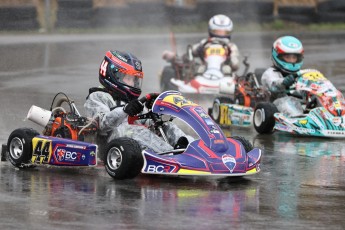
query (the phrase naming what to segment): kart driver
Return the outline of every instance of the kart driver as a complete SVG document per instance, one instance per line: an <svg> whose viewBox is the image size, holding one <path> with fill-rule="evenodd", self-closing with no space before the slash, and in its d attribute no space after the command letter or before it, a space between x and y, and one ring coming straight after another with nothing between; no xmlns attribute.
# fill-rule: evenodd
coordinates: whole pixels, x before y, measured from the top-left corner
<svg viewBox="0 0 345 230"><path fill-rule="evenodd" d="M137 141L142 149L149 148L156 152L160 152L172 150L174 145L177 148L185 148L188 144L188 140L193 140L193 138L187 135L172 122L166 122L163 128L169 141L170 145L143 125L138 120L136 125L128 123L128 116L134 116L140 113L144 110L144 105L138 99L141 93L141 88L144 75L142 71L141 61L131 54L126 52L114 51L107 51L99 69L99 81L103 87L98 87L90 88L88 97L84 105L87 117L97 117L99 132L97 141L100 148L105 147L105 143L108 143L115 138L120 137L128 137ZM150 99L145 103L146 107L151 108L154 101L159 94L149 94L148 96ZM100 153L104 152L100 149Z"/></svg>
<svg viewBox="0 0 345 230"><path fill-rule="evenodd" d="M233 29L233 24L232 20L228 17L222 14L218 14L210 18L208 28L209 37L201 40L199 43L192 45L192 53L194 57L197 57L203 60L204 54L204 50L207 45L213 42L219 42L227 46L228 53L227 55L228 57L225 63L231 67L231 72L236 72L239 68L239 51L237 45L231 42L231 33Z"/></svg>
<svg viewBox="0 0 345 230"><path fill-rule="evenodd" d="M304 53L304 49L302 44L299 39L292 36L284 36L277 39L273 44L271 56L273 66L269 67L263 74L261 79L262 85L268 89L271 93L271 100L275 105L279 111L288 115L293 116L297 116L303 114L303 109L301 104L296 97L288 96L286 92L294 83L303 64Z"/></svg>

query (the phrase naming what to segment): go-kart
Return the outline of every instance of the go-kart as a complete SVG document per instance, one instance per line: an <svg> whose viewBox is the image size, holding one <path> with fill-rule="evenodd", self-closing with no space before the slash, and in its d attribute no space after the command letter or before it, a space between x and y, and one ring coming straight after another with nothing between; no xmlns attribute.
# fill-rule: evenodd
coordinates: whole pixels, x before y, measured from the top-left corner
<svg viewBox="0 0 345 230"><path fill-rule="evenodd" d="M333 137L345 137L345 101L341 92L335 88L335 86L319 71L312 69L308 69L304 70L301 70L298 76L297 81L293 87L288 91L288 95L293 96L279 104L283 107L294 106L294 101L292 97L298 98L304 110L303 114L289 116L279 110L275 104L268 102L259 103L255 108L253 121L255 129L259 133L270 133L275 130L277 130L294 134L310 136Z"/></svg>
<svg viewBox="0 0 345 230"><path fill-rule="evenodd" d="M161 127L165 121L170 120L166 116L180 119L190 126L199 137L189 144L186 148L157 153L148 149L141 151L141 157L143 160L143 168L137 167L136 172L140 169L142 173L151 174L180 175L202 175L225 176L241 176L254 174L260 171L261 150L253 147L249 141L242 137L237 137L227 138L219 127L207 114L202 107L187 99L179 92L175 91L168 91L159 95L155 101L151 111L138 117L140 119L151 119L155 122L151 129L159 131L163 138L165 136ZM108 173L116 178L120 171L132 172L134 171L120 165L119 168L112 167L114 161L110 161L112 155L110 150L107 155L106 166ZM132 153L137 152L137 159L141 159L139 151L131 151ZM130 149L124 150L122 157L126 155L126 151L130 151ZM121 151L117 150L119 156Z"/></svg>
<svg viewBox="0 0 345 230"><path fill-rule="evenodd" d="M83 141L96 134L97 128L94 121L80 115L73 101L70 101L68 97L62 93L58 93L53 100L50 110L43 109L34 105L30 109L26 118L44 127L42 134L31 128L19 128L13 131L8 138L7 145L3 145L3 149L5 148L10 162L15 166L19 168L29 168L45 164L60 166L97 166L97 155L98 145ZM62 97L58 98L59 95L63 95ZM65 103L68 105L66 109Z"/></svg>
<svg viewBox="0 0 345 230"><path fill-rule="evenodd" d="M248 127L252 126L252 120L255 106L260 102L269 101L270 92L260 85L260 81L262 73L262 69L256 69L254 73L251 72L244 75L236 78L235 93L234 98L230 95L224 96L220 96L216 97L213 101L212 107L208 109L209 115L222 127L238 126L243 127Z"/></svg>
<svg viewBox="0 0 345 230"><path fill-rule="evenodd" d="M165 122L171 121L173 117L177 117L188 124L200 137L189 144L186 148L157 153L149 149L142 150L137 142L131 138L123 137L114 139L105 146L102 160L109 175L116 179L126 179L136 177L140 172L148 174L183 175L243 176L258 173L260 170L261 150L253 147L249 141L242 137L227 138L221 130L200 106L186 99L178 91L168 91L159 95L155 101L151 110L147 113L131 118L132 121L136 119L149 119L153 121L147 128L155 132L167 141L162 126ZM28 119L45 127L44 131L46 135L42 135L30 128L16 129L10 135L7 144L8 158L15 167L24 168L45 164L60 166L95 166L97 162L97 145L85 142L87 135L95 135L96 119L90 119L80 116L75 107L70 105L70 112L66 111L59 106L49 110L45 110L35 107L28 112ZM60 121L60 125L54 128L55 120ZM144 97L139 100L143 103L149 98ZM74 104L67 100L69 105ZM60 129L64 131L56 132ZM83 121L78 123L72 122Z"/></svg>
<svg viewBox="0 0 345 230"><path fill-rule="evenodd" d="M185 56L181 57L174 52L170 51L164 51L163 56L164 60L170 63L170 65L164 67L160 77L160 85L162 91L171 90L176 90L182 93L197 94L228 94L233 95L235 92L235 79L236 75L232 70L229 64L226 64L227 55L229 51L228 45L217 40L213 40L204 45L203 57L201 61L193 57L191 45L187 46L187 51Z"/></svg>

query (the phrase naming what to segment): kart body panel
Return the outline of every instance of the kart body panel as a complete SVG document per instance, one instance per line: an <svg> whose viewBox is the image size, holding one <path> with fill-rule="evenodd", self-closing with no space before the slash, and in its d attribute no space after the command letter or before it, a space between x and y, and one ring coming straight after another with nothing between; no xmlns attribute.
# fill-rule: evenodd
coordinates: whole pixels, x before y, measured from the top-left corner
<svg viewBox="0 0 345 230"><path fill-rule="evenodd" d="M198 134L200 138L193 141L188 146L182 153L175 155L171 154L167 155L160 155L150 150L144 150L142 154L144 158L144 165L141 173L156 174L185 175L206 175L229 176L240 176L254 174L260 171L261 150L256 148L247 153L242 145L239 141L226 137L220 128L209 116L202 107L184 98L178 91L169 91L161 94L156 100L153 106L153 113L165 114L177 117L182 120L194 130Z"/></svg>
<svg viewBox="0 0 345 230"><path fill-rule="evenodd" d="M32 138L32 154L31 163L35 165L46 164L58 166L97 166L97 145L75 140L40 135Z"/></svg>
<svg viewBox="0 0 345 230"><path fill-rule="evenodd" d="M312 98L317 102L317 106L306 113L300 116L293 117L284 115L283 113L274 113L275 125L273 129L294 134L310 136L345 138L345 101L343 96L328 79L323 76L323 74L315 70L304 70L297 80L295 87L297 91L301 93L304 101L306 102Z"/></svg>
<svg viewBox="0 0 345 230"><path fill-rule="evenodd" d="M235 126L246 127L251 127L253 122L253 114L254 112L252 107L242 106L244 105L231 104L223 103L221 104L220 105L220 119L218 124L223 127Z"/></svg>

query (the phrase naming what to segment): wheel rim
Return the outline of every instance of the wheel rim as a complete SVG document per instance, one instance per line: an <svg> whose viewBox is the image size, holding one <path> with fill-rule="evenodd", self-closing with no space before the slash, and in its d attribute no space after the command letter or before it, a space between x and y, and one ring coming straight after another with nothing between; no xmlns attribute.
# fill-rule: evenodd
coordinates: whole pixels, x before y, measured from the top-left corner
<svg viewBox="0 0 345 230"><path fill-rule="evenodd" d="M219 104L215 102L213 105L212 110L212 116L216 121L219 117L220 111L220 106Z"/></svg>
<svg viewBox="0 0 345 230"><path fill-rule="evenodd" d="M110 149L107 156L107 163L110 168L110 169L115 170L119 168L122 162L122 156L121 151L116 147L114 147Z"/></svg>
<svg viewBox="0 0 345 230"><path fill-rule="evenodd" d="M17 137L16 137L11 140L9 148L10 156L14 159L18 159L22 156L23 152L24 145L21 139Z"/></svg>
<svg viewBox="0 0 345 230"><path fill-rule="evenodd" d="M262 109L259 109L255 111L254 120L254 122L257 127L261 125L263 123L264 119L264 113Z"/></svg>

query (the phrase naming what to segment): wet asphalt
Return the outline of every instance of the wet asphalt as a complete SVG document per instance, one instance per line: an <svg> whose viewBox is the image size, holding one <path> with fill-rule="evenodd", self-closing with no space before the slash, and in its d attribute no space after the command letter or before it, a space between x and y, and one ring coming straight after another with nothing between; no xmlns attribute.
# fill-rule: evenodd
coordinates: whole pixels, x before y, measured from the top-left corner
<svg viewBox="0 0 345 230"><path fill-rule="evenodd" d="M48 167L38 167L27 170L17 170L7 161L0 162L0 229L215 229L344 229L345 191L345 145L343 139L329 139L306 137L298 137L276 132L270 135L258 135L253 128L232 128L223 130L228 135L240 135L245 137L258 147L264 149L260 174L239 178L177 177L141 175L132 180L115 181L107 174L102 166L84 169ZM41 132L42 128L25 119L27 113L32 104L48 109L56 92L64 92L75 101L79 111L83 113L83 103L90 87L98 85L98 67L107 49L127 50L133 53L142 60L145 74L143 93L155 92L159 91L159 73L165 64L161 57L163 50L171 48L169 35L105 35L83 34L81 35L1 35L0 40L0 97L1 102L0 125L0 144L6 143L10 131L20 127L32 127ZM323 33L301 33L293 34L301 39L305 48L305 68L319 68L344 94L345 90L345 59L344 52L345 31L333 34ZM269 54L271 44L280 33L248 33L235 33L233 39L238 45L242 54L248 54L251 70L270 66ZM206 34L181 34L176 36L178 53L182 54L186 46L201 39ZM206 107L210 106L211 101L202 101L202 105Z"/></svg>

